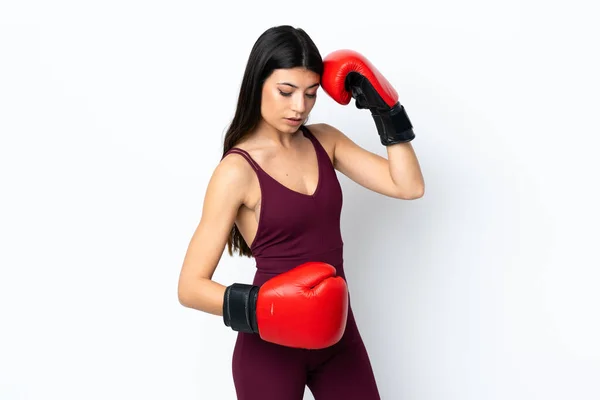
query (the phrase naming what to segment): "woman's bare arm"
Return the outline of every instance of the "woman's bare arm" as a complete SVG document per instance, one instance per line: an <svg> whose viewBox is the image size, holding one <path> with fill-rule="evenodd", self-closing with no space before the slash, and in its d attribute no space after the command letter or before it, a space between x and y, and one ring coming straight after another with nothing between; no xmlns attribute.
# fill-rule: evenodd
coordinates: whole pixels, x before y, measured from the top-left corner
<svg viewBox="0 0 600 400"><path fill-rule="evenodd" d="M178 295L179 301L183 306L216 315L222 315L223 297L226 287L212 280L214 272L221 258L240 206L244 204L248 186L250 169L244 159L230 155L223 159L215 169L207 187L200 221L190 241L181 270L178 285Z"/></svg>

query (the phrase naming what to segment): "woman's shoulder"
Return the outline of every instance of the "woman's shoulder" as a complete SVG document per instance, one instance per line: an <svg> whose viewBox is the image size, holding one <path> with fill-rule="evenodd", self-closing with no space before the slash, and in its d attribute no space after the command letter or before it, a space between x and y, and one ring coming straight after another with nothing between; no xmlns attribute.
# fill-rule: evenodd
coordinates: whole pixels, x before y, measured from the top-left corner
<svg viewBox="0 0 600 400"><path fill-rule="evenodd" d="M242 162L245 162L250 168L250 162L253 161L260 165L265 162L267 162L276 155L269 146L265 146L264 142L252 137L248 137L236 143L231 152L227 156L234 154L238 155L236 158ZM237 149L241 150L241 152L235 151ZM243 155L239 153L246 153Z"/></svg>
<svg viewBox="0 0 600 400"><path fill-rule="evenodd" d="M339 129L332 125L327 123L319 122L321 123L317 123L306 125L306 128L318 139L322 142L324 141L333 142L343 134Z"/></svg>
<svg viewBox="0 0 600 400"><path fill-rule="evenodd" d="M213 179L221 184L235 188L244 189L254 173L252 167L241 153L233 151L225 154L215 168L213 174Z"/></svg>
<svg viewBox="0 0 600 400"><path fill-rule="evenodd" d="M316 123L314 124L306 125L306 127L313 135L330 155L332 155L336 144L339 139L343 134L335 127L329 124L325 123Z"/></svg>

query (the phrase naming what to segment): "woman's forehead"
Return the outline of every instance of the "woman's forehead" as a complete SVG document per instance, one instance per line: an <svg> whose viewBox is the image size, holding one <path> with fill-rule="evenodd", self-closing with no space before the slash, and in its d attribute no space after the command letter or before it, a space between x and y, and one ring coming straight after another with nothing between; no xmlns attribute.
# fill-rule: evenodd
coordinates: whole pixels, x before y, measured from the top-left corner
<svg viewBox="0 0 600 400"><path fill-rule="evenodd" d="M270 78L273 81L278 84L288 84L295 87L309 87L317 85L320 81L320 76L316 73L307 69L298 67L299 68L279 69L274 70Z"/></svg>

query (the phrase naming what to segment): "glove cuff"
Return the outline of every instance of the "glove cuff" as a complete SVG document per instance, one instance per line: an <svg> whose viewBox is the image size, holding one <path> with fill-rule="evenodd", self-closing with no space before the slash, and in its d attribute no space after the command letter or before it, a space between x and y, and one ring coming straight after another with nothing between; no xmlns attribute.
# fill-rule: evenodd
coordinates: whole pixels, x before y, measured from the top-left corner
<svg viewBox="0 0 600 400"><path fill-rule="evenodd" d="M397 143L410 142L415 138L413 127L404 107L398 102L391 109L383 111L376 109L371 109L371 113L377 128L381 142L385 146L393 145Z"/></svg>
<svg viewBox="0 0 600 400"><path fill-rule="evenodd" d="M232 328L235 331L247 333L258 333L258 328L256 318L256 305L259 288L258 286L235 283L226 288L224 296L223 307L223 320L225 325Z"/></svg>

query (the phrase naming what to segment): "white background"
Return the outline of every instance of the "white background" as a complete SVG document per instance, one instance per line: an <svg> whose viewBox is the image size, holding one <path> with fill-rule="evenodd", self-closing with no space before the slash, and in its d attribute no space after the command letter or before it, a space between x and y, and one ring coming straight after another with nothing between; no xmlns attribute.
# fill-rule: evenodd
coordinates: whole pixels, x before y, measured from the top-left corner
<svg viewBox="0 0 600 400"><path fill-rule="evenodd" d="M415 127L414 145L426 180L426 196L415 201L394 200L370 192L341 176L345 199L342 217L346 266L356 316L371 358L383 399L424 400L588 400L600 398L598 133L599 79L597 15L582 1L384 1L364 3L314 1L202 2L196 1L12 1L0 4L0 400L135 399L235 399L230 361L235 335L220 318L182 307L177 301L177 279L188 242L198 222L207 181L220 157L223 134L234 111L245 62L255 39L268 27L286 23L306 29L324 55L339 48L350 48L364 53L397 89ZM383 155L369 112L336 104L322 91L309 121L332 123L366 149ZM252 280L253 260L224 255L214 277L223 284Z"/></svg>

